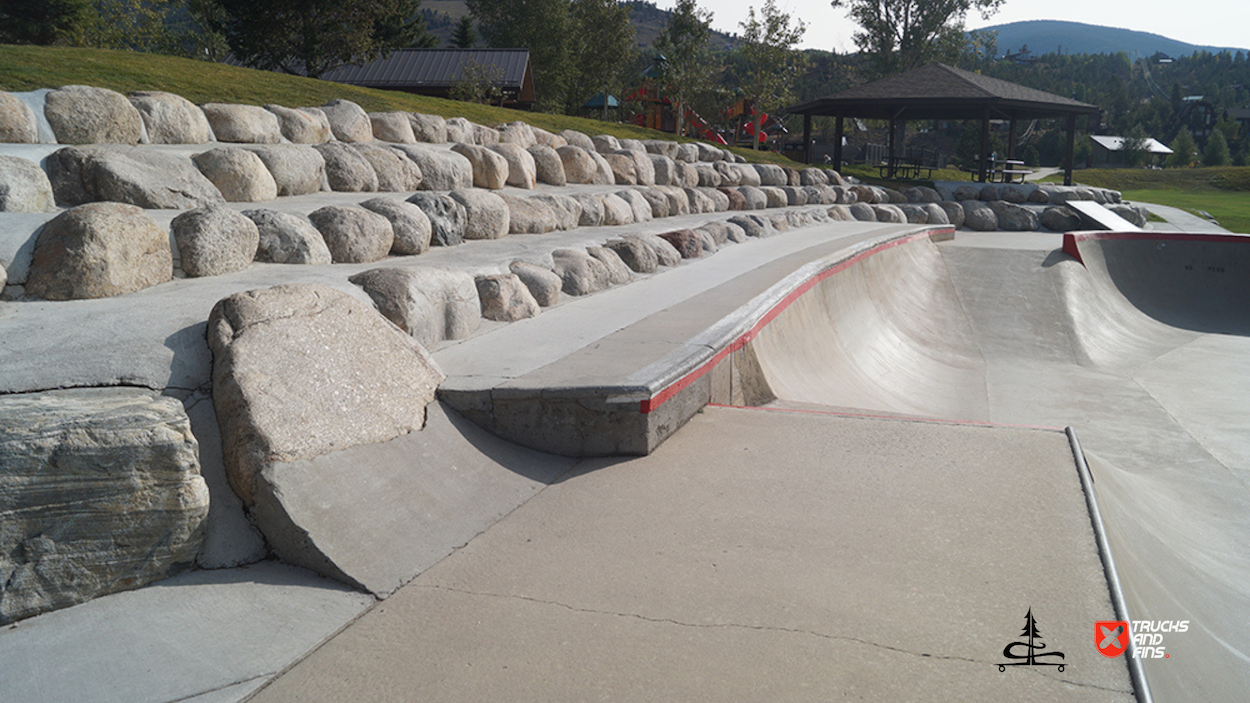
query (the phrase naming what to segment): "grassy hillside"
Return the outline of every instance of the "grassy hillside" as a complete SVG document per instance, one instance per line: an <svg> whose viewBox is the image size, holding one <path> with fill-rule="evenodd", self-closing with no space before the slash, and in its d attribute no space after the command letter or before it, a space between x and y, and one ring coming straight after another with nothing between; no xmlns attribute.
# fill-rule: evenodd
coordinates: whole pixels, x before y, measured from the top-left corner
<svg viewBox="0 0 1250 703"><path fill-rule="evenodd" d="M90 85L119 91L156 90L178 94L196 103L219 102L296 107L320 105L337 97L358 103L367 111L407 111L468 119L486 125L519 120L555 132L565 129L637 139L673 139L673 135L624 124L543 113L527 112L390 91L363 88L276 73L161 55L97 49L0 45L0 91L25 91L74 84ZM733 149L751 161L793 164L788 158L772 153Z"/></svg>

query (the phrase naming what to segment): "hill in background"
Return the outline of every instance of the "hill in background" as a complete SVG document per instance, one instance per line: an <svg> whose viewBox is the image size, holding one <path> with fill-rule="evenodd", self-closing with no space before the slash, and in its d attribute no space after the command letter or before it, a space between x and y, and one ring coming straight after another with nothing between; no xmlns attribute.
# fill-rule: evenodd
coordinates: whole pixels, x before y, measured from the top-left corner
<svg viewBox="0 0 1250 703"><path fill-rule="evenodd" d="M1111 54L1123 52L1132 57L1147 57L1159 52L1173 57L1186 56L1202 50L1214 53L1225 51L1235 52L1243 49L1193 45L1152 33L1073 22L1048 20L1036 20L994 25L983 29L998 32L997 45L1000 53L1017 51L1025 45L1035 56L1050 53L1077 54Z"/></svg>
<svg viewBox="0 0 1250 703"><path fill-rule="evenodd" d="M464 0L423 0L421 10L429 30L440 38L440 47L448 46L456 21L469 13ZM660 32L667 24L670 11L659 8L652 2L641 0L626 3L631 6L630 15L639 47L649 47L653 45ZM738 41L736 36L712 30L712 48L733 47Z"/></svg>

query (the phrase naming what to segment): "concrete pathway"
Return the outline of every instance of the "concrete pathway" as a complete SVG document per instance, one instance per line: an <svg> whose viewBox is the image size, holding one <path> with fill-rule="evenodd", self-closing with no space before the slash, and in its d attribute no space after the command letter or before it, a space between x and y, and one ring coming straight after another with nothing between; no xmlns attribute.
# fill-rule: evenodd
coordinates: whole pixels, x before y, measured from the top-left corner
<svg viewBox="0 0 1250 703"><path fill-rule="evenodd" d="M1147 226L1156 229L1164 229L1168 231L1178 231L1192 233L1227 233L1231 231L1222 227L1217 223L1175 207L1143 202L1139 204L1144 206L1153 214L1167 221L1166 228L1158 223L1153 223Z"/></svg>
<svg viewBox="0 0 1250 703"><path fill-rule="evenodd" d="M1128 701L1133 699L1124 660L1102 658L1088 640L1093 620L1111 618L1111 607L1067 438L1060 432L854 418L819 413L709 407L653 455L630 460L590 460L380 605L250 699L257 702L326 701L835 700L969 700ZM1052 666L999 666L1006 645L1017 640L1031 611L1048 652L1064 652L1062 673Z"/></svg>

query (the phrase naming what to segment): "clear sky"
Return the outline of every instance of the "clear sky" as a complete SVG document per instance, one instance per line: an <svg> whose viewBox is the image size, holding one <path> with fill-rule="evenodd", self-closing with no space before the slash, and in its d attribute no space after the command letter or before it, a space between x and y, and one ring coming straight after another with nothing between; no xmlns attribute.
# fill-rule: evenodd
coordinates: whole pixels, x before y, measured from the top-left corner
<svg viewBox="0 0 1250 703"><path fill-rule="evenodd" d="M974 11L967 19L967 26L972 29L990 25L1029 20L1065 20L1149 32L1192 44L1250 48L1250 3L1245 0L1188 0L1182 3L1162 0L1103 0L1097 3L1086 0L1007 0L990 20L984 20ZM803 20L808 28L801 47L837 51L841 54L857 50L850 35L858 28L847 18L844 10L834 10L827 0L776 0L779 8ZM740 33L739 23L746 18L749 7L761 8L764 0L699 0L699 6L713 12L713 27L721 31ZM652 0L661 8L670 9L676 4L676 0Z"/></svg>

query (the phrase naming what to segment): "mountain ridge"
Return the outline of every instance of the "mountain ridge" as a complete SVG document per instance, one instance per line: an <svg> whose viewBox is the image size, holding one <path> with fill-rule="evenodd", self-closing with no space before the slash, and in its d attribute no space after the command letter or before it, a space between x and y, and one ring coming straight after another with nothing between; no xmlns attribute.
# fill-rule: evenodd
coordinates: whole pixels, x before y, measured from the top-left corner
<svg viewBox="0 0 1250 703"><path fill-rule="evenodd" d="M974 31L995 31L998 35L997 45L1000 53L1013 53L1026 45L1033 55L1052 53L1079 54L1110 54L1125 52L1131 57L1148 57L1160 52L1172 57L1186 56L1202 50L1213 53L1247 51L1243 48L1196 45L1148 32L1062 20L1027 20L985 27Z"/></svg>

